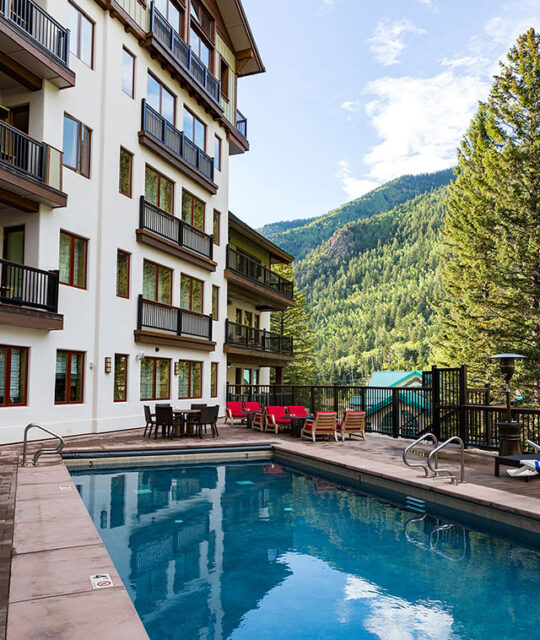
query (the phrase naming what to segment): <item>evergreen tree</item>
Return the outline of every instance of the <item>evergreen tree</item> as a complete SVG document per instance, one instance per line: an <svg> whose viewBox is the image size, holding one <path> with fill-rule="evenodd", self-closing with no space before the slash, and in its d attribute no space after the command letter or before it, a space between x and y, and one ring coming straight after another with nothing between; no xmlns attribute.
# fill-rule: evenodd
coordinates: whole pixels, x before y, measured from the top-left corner
<svg viewBox="0 0 540 640"><path fill-rule="evenodd" d="M315 345L315 333L309 326L311 316L306 309L306 299L305 294L297 289L295 284L294 294L295 306L289 308L284 311L272 312L271 317L271 331L293 338L293 345L294 361L287 365L284 371L284 384L313 384L317 374L314 355ZM293 268L289 265L274 265L273 270L283 277L294 282Z"/></svg>
<svg viewBox="0 0 540 640"><path fill-rule="evenodd" d="M434 355L441 364L454 365L466 362L478 379L489 379L494 375L500 384L500 375L493 369L488 373L487 356L499 352L519 352L529 357L517 373L517 383L528 389L532 402L540 402L540 36L531 29L517 39L496 77L487 102L481 104L459 149L455 183L451 186L441 251L442 265L443 298L439 313L440 330L434 345Z"/></svg>

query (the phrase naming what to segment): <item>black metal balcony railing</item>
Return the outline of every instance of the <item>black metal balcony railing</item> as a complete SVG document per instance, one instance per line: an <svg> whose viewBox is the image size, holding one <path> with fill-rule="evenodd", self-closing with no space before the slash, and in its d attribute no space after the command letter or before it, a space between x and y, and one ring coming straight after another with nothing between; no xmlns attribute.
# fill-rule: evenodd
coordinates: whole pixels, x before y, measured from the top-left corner
<svg viewBox="0 0 540 640"><path fill-rule="evenodd" d="M56 313L58 309L58 292L59 282L58 271L46 271L2 259L0 259L0 303L30 307Z"/></svg>
<svg viewBox="0 0 540 640"><path fill-rule="evenodd" d="M226 343L232 345L240 346L272 353L289 355L293 355L293 341L291 337L285 336L275 333L246 326L231 322L226 320Z"/></svg>
<svg viewBox="0 0 540 640"><path fill-rule="evenodd" d="M293 299L293 283L280 276L276 273L252 259L240 253L228 246L227 249L227 268L260 284Z"/></svg>
<svg viewBox="0 0 540 640"><path fill-rule="evenodd" d="M201 149L187 138L183 133L177 129L155 110L143 98L142 103L142 129L164 144L171 152L180 157L196 169L207 178L213 181L214 177L214 163L213 158L208 155Z"/></svg>
<svg viewBox="0 0 540 640"><path fill-rule="evenodd" d="M0 0L0 15L23 31L62 63L68 67L69 53L69 30L63 27L32 0Z"/></svg>
<svg viewBox="0 0 540 640"><path fill-rule="evenodd" d="M144 196L140 197L140 220L139 224L141 229L145 229L154 233L183 247L190 249L211 259L213 255L213 237L203 232L145 200Z"/></svg>
<svg viewBox="0 0 540 640"><path fill-rule="evenodd" d="M236 127L238 131L243 137L247 139L247 120L245 116L237 109L236 116Z"/></svg>
<svg viewBox="0 0 540 640"><path fill-rule="evenodd" d="M45 144L34 139L4 122L0 121L0 162L10 166L40 181L45 182Z"/></svg>
<svg viewBox="0 0 540 640"><path fill-rule="evenodd" d="M151 2L150 25L149 29L159 42L171 52L174 57L194 78L206 91L219 106L221 89L220 83L192 50L190 46L185 43L180 36L161 13L155 7L155 3Z"/></svg>
<svg viewBox="0 0 540 640"><path fill-rule="evenodd" d="M187 335L199 337L211 340L212 336L212 317L158 302L148 300L139 295L138 300L138 316L137 327L140 331L143 327L172 332L179 336L182 335Z"/></svg>

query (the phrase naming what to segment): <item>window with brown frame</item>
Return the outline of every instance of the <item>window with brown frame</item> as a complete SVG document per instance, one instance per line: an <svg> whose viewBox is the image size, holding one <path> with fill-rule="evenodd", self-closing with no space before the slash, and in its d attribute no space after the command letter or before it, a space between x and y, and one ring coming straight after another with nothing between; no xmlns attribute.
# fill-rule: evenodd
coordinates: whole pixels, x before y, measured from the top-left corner
<svg viewBox="0 0 540 640"><path fill-rule="evenodd" d="M202 397L202 362L198 361L193 361L181 360L177 363L179 364L178 387L178 399L197 398Z"/></svg>
<svg viewBox="0 0 540 640"><path fill-rule="evenodd" d="M253 316L252 312L245 311L244 314L244 322L245 326L252 327L253 317Z"/></svg>
<svg viewBox="0 0 540 640"><path fill-rule="evenodd" d="M203 297L204 285L203 281L192 277L185 274L181 274L181 285L180 306L185 309L203 314Z"/></svg>
<svg viewBox="0 0 540 640"><path fill-rule="evenodd" d="M92 133L91 129L71 116L64 114L63 151L63 164L68 167L87 178L90 178L91 146L91 141Z"/></svg>
<svg viewBox="0 0 540 640"><path fill-rule="evenodd" d="M122 50L122 89L129 97L134 98L135 96L135 56L124 47Z"/></svg>
<svg viewBox="0 0 540 640"><path fill-rule="evenodd" d="M256 314L254 316L254 328L259 329L260 329L260 315Z"/></svg>
<svg viewBox="0 0 540 640"><path fill-rule="evenodd" d="M56 361L55 390L55 404L74 404L83 402L84 376L84 365L85 355L83 352L63 350L57 350Z"/></svg>
<svg viewBox="0 0 540 640"><path fill-rule="evenodd" d="M170 305L172 301L172 280L173 270L144 259L143 266L143 297L144 299Z"/></svg>
<svg viewBox="0 0 540 640"><path fill-rule="evenodd" d="M222 142L220 137L216 135L215 137L214 154L214 167L216 170L221 171L222 165L221 167L222 159L221 161L222 147Z"/></svg>
<svg viewBox="0 0 540 640"><path fill-rule="evenodd" d="M146 357L141 360L140 385L140 400L158 400L170 398L170 359Z"/></svg>
<svg viewBox="0 0 540 640"><path fill-rule="evenodd" d="M117 249L117 268L116 272L117 276L116 281L116 296L124 298L129 298L130 267L130 261L131 255L127 252Z"/></svg>
<svg viewBox="0 0 540 640"><path fill-rule="evenodd" d="M212 285L212 319L216 322L219 318L219 287L215 285Z"/></svg>
<svg viewBox="0 0 540 640"><path fill-rule="evenodd" d="M218 369L219 363L215 362L211 362L211 379L210 383L211 389L211 397L218 397Z"/></svg>
<svg viewBox="0 0 540 640"><path fill-rule="evenodd" d="M184 136L203 151L206 151L206 125L188 109L184 106L184 115L183 120L184 132L183 130Z"/></svg>
<svg viewBox="0 0 540 640"><path fill-rule="evenodd" d="M119 165L119 192L124 195L130 198L132 197L132 166L133 154L122 147L120 148Z"/></svg>
<svg viewBox="0 0 540 640"><path fill-rule="evenodd" d="M205 225L205 203L194 196L190 193L184 190L182 194L182 217L183 221L200 230L200 231L204 231Z"/></svg>
<svg viewBox="0 0 540 640"><path fill-rule="evenodd" d="M148 71L147 78L147 103L164 118L174 126L175 124L175 116L176 98L165 86L150 73Z"/></svg>
<svg viewBox="0 0 540 640"><path fill-rule="evenodd" d="M77 6L68 1L68 27L70 31L70 36L69 40L70 46L70 52L91 68L93 68L94 44L94 24Z"/></svg>
<svg viewBox="0 0 540 640"><path fill-rule="evenodd" d="M154 6L174 29L179 35L183 37L183 31L184 13L179 7L177 3L170 0L154 0Z"/></svg>
<svg viewBox="0 0 540 640"><path fill-rule="evenodd" d="M128 363L128 355L124 354L115 354L114 359L114 402L123 402L127 401L127 385Z"/></svg>
<svg viewBox="0 0 540 640"><path fill-rule="evenodd" d="M230 72L229 67L223 58L220 57L220 70L221 90L221 94L223 98L227 101L229 101L229 84Z"/></svg>
<svg viewBox="0 0 540 640"><path fill-rule="evenodd" d="M213 215L213 243L219 246L220 242L220 217L221 215L219 211L214 210Z"/></svg>
<svg viewBox="0 0 540 640"><path fill-rule="evenodd" d="M7 345L0 345L0 407L13 406L22 406L27 404L27 386L28 360L29 348Z"/></svg>
<svg viewBox="0 0 540 640"><path fill-rule="evenodd" d="M145 199L152 204L162 209L168 213L173 214L174 200L174 183L163 175L146 165L145 170Z"/></svg>
<svg viewBox="0 0 540 640"><path fill-rule="evenodd" d="M86 289L87 244L88 240L65 231L60 231L59 254L59 282L71 286L79 288Z"/></svg>

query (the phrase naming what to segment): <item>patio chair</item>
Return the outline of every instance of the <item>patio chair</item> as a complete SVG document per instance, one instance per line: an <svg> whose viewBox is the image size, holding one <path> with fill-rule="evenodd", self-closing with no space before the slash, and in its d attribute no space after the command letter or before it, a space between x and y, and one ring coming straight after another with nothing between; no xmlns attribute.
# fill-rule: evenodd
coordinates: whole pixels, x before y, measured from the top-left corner
<svg viewBox="0 0 540 640"><path fill-rule="evenodd" d="M342 441L346 440L344 435L349 434L349 439L351 438L351 434L359 434L365 441L365 427L366 419L365 412L361 411L353 411L349 410L344 412L342 421L337 423L337 432L341 434Z"/></svg>
<svg viewBox="0 0 540 640"><path fill-rule="evenodd" d="M146 425L144 430L143 437L146 437L148 431L148 436L151 437L152 429L157 429L155 418L155 414L151 413L150 406L144 404L144 414L146 422Z"/></svg>
<svg viewBox="0 0 540 640"><path fill-rule="evenodd" d="M534 477L540 475L540 445L536 444L529 440L524 441L535 450L536 454L522 454L523 458L519 460L520 467L516 469L508 469L507 474L512 477L525 478L527 482L530 477ZM519 456L509 456L512 458L516 458Z"/></svg>
<svg viewBox="0 0 540 640"><path fill-rule="evenodd" d="M316 412L314 420L306 422L301 432L301 438L307 437L311 437L312 441L316 443L316 436L329 436L333 435L337 443L338 441L336 427L337 412Z"/></svg>
<svg viewBox="0 0 540 640"><path fill-rule="evenodd" d="M308 414L305 406L296 405L294 406L285 406L286 412L287 410L288 415L296 417L303 418L307 416Z"/></svg>
<svg viewBox="0 0 540 640"><path fill-rule="evenodd" d="M242 402L226 402L226 414L225 423L233 425L235 419L240 419L240 423L247 419L246 413L243 408Z"/></svg>
<svg viewBox="0 0 540 640"><path fill-rule="evenodd" d="M162 436L172 437L175 425L173 411L171 406L166 406L156 405L156 412L155 423L156 421L155 440L157 437L157 432L160 426L162 430Z"/></svg>
<svg viewBox="0 0 540 640"><path fill-rule="evenodd" d="M267 432L269 428L274 430L277 435L280 427L290 427L292 421L287 416L285 407L281 406L267 406L265 413L264 430Z"/></svg>
<svg viewBox="0 0 540 640"><path fill-rule="evenodd" d="M260 403L258 402L245 402L244 405L244 410L247 412L261 412Z"/></svg>
<svg viewBox="0 0 540 640"><path fill-rule="evenodd" d="M252 421L251 426L252 429L256 429L261 431L265 431L265 422L266 418L265 416L266 412L266 408L263 409L256 413Z"/></svg>
<svg viewBox="0 0 540 640"><path fill-rule="evenodd" d="M204 427L205 434L207 426L210 426L212 435L212 437L219 436L217 426L217 422L219 411L219 405L214 406L206 406L201 409L201 413L198 422L194 423L197 425L198 429L197 429L199 437L202 438L202 428Z"/></svg>

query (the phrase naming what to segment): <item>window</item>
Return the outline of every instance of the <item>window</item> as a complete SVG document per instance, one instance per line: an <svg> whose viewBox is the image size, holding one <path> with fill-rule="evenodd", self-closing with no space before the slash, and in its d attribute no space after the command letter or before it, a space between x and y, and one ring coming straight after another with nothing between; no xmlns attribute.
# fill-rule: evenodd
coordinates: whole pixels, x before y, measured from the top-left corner
<svg viewBox="0 0 540 640"><path fill-rule="evenodd" d="M149 261L145 260L143 266L143 297L146 299L170 305L172 300L172 270Z"/></svg>
<svg viewBox="0 0 540 640"><path fill-rule="evenodd" d="M120 148L119 169L119 192L124 195L130 198L132 197L132 161L133 155L122 147Z"/></svg>
<svg viewBox="0 0 540 640"><path fill-rule="evenodd" d="M251 375L252 373L251 369L243 369L242 377L243 379L243 384L250 384L252 383L252 379Z"/></svg>
<svg viewBox="0 0 540 640"><path fill-rule="evenodd" d="M93 50L94 28L94 23L73 4L68 3L68 27L70 30L70 52L86 64L91 68L93 67Z"/></svg>
<svg viewBox="0 0 540 640"><path fill-rule="evenodd" d="M202 397L202 362L194 361L187 361L179 360L179 366L178 389L178 399L193 398L198 398Z"/></svg>
<svg viewBox="0 0 540 640"><path fill-rule="evenodd" d="M213 216L213 240L214 244L219 245L220 243L220 212L214 209Z"/></svg>
<svg viewBox="0 0 540 640"><path fill-rule="evenodd" d="M63 155L63 164L84 176L90 178L91 136L91 131L87 126L64 113Z"/></svg>
<svg viewBox="0 0 540 640"><path fill-rule="evenodd" d="M18 406L27 404L27 371L28 355L29 349L25 347L17 347L4 345L0 345L0 406Z"/></svg>
<svg viewBox="0 0 540 640"><path fill-rule="evenodd" d="M60 238L59 263L59 281L64 284L85 289L86 283L87 240L65 231L60 231Z"/></svg>
<svg viewBox="0 0 540 640"><path fill-rule="evenodd" d="M194 52L211 71L213 67L213 50L209 45L213 40L213 20L211 15L203 6L199 0L192 0L191 7L190 44Z"/></svg>
<svg viewBox="0 0 540 640"><path fill-rule="evenodd" d="M259 329L260 329L260 315L256 314L254 316L254 328Z"/></svg>
<svg viewBox="0 0 540 640"><path fill-rule="evenodd" d="M197 312L203 314L203 282L185 274L181 274L181 295L180 306L185 309Z"/></svg>
<svg viewBox="0 0 540 640"><path fill-rule="evenodd" d="M147 81L147 101L150 106L172 124L175 125L175 96L153 76L148 72Z"/></svg>
<svg viewBox="0 0 540 640"><path fill-rule="evenodd" d="M55 399L55 404L62 404L83 403L83 382L84 352L58 350L56 357Z"/></svg>
<svg viewBox="0 0 540 640"><path fill-rule="evenodd" d="M191 194L183 190L182 197L182 219L192 226L204 232L205 222L205 204L200 200Z"/></svg>
<svg viewBox="0 0 540 640"><path fill-rule="evenodd" d="M116 296L124 298L129 298L130 261L130 254L121 250L117 250L117 259Z"/></svg>
<svg viewBox="0 0 540 640"><path fill-rule="evenodd" d="M212 317L214 321L218 321L219 311L219 287L213 284L212 289Z"/></svg>
<svg viewBox="0 0 540 640"><path fill-rule="evenodd" d="M242 310L237 308L236 311L236 323L240 325L242 324L243 313Z"/></svg>
<svg viewBox="0 0 540 640"><path fill-rule="evenodd" d="M249 327L252 327L252 321L253 315L251 312L245 311L244 314L244 324Z"/></svg>
<svg viewBox="0 0 540 640"><path fill-rule="evenodd" d="M215 137L214 154L214 166L215 170L221 171L221 149L222 143L220 137L216 135Z"/></svg>
<svg viewBox="0 0 540 640"><path fill-rule="evenodd" d="M135 56L126 49L124 47L122 50L122 89L129 97L134 98L135 74Z"/></svg>
<svg viewBox="0 0 540 640"><path fill-rule="evenodd" d="M114 359L114 402L125 402L127 399L127 378L128 356L124 354L115 354Z"/></svg>
<svg viewBox="0 0 540 640"><path fill-rule="evenodd" d="M182 30L183 14L171 0L155 0L154 5L155 7L176 31L178 34L182 35Z"/></svg>
<svg viewBox="0 0 540 640"><path fill-rule="evenodd" d="M218 362L211 362L211 397L218 397Z"/></svg>
<svg viewBox="0 0 540 640"><path fill-rule="evenodd" d="M229 68L226 62L220 57L220 70L221 90L221 94L223 98L227 101L229 100Z"/></svg>
<svg viewBox="0 0 540 640"><path fill-rule="evenodd" d="M184 117L183 122L184 130L183 132L185 137L200 148L201 150L206 151L206 125L190 111L184 107Z"/></svg>
<svg viewBox="0 0 540 640"><path fill-rule="evenodd" d="M140 391L140 400L149 400L168 399L170 396L170 360L162 358L150 358L146 357L141 360Z"/></svg>
<svg viewBox="0 0 540 640"><path fill-rule="evenodd" d="M152 204L162 209L168 213L173 214L174 196L174 183L159 173L146 165L145 174L145 199Z"/></svg>
<svg viewBox="0 0 540 640"><path fill-rule="evenodd" d="M259 369L254 369L252 373L253 373L253 383L254 385L258 385L259 383Z"/></svg>

